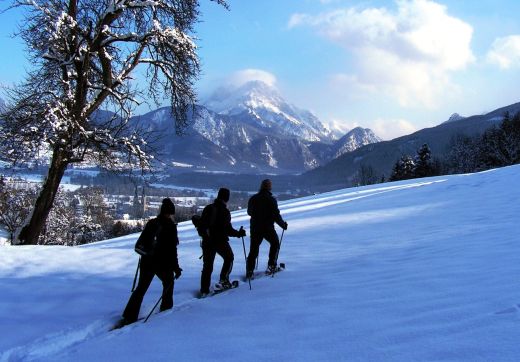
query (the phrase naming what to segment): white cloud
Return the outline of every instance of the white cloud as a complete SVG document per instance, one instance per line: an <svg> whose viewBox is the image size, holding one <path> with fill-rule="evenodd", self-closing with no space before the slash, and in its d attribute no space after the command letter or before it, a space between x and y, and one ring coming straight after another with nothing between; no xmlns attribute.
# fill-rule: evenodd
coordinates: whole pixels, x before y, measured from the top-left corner
<svg viewBox="0 0 520 362"><path fill-rule="evenodd" d="M263 82L271 86L275 86L277 80L275 75L269 72L263 70L257 69L246 69L235 72L228 77L227 82L236 87L238 87L250 81L258 80Z"/></svg>
<svg viewBox="0 0 520 362"><path fill-rule="evenodd" d="M336 83L344 80L355 91L371 96L381 93L394 98L403 106L421 105L435 108L446 93L456 90L450 79L450 73L463 69L475 59L470 47L473 30L471 26L461 20L449 15L445 6L429 0L396 0L397 10L393 12L385 8L353 8L341 9L313 16L306 14L295 14L289 19L288 27L309 26L318 30L321 35L345 48L353 57L353 68L348 73L338 74L335 78Z"/></svg>
<svg viewBox="0 0 520 362"><path fill-rule="evenodd" d="M361 126L358 122L352 122L344 121L340 119L333 119L327 122L326 121L326 126L331 130L334 132L341 134L345 134L347 133L354 128Z"/></svg>
<svg viewBox="0 0 520 362"><path fill-rule="evenodd" d="M504 69L508 69L520 66L520 35L511 35L506 37L498 38L493 42L491 48L487 54L487 59L490 63L497 64L500 68Z"/></svg>
<svg viewBox="0 0 520 362"><path fill-rule="evenodd" d="M375 134L384 140L390 140L401 136L410 134L418 130L411 122L403 119L386 120L388 119L376 119L376 120L369 122L367 127L373 130Z"/></svg>

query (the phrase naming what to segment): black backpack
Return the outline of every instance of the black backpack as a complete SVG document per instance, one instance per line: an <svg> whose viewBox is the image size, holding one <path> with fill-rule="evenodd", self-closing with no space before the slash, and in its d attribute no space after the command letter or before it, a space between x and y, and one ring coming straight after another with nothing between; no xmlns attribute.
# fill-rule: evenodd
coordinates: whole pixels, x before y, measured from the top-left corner
<svg viewBox="0 0 520 362"><path fill-rule="evenodd" d="M158 242L158 236L161 230L161 226L157 219L156 223L149 222L137 240L134 248L135 252L142 256L153 256Z"/></svg>
<svg viewBox="0 0 520 362"><path fill-rule="evenodd" d="M191 220L197 231L199 236L204 239L208 239L210 235L209 229L215 224L216 218L216 212L215 208L212 204L207 206L206 206L204 210L202 215L194 215L192 216ZM203 220L203 214L208 218L207 214L205 215L204 212L207 208L210 212L209 220Z"/></svg>

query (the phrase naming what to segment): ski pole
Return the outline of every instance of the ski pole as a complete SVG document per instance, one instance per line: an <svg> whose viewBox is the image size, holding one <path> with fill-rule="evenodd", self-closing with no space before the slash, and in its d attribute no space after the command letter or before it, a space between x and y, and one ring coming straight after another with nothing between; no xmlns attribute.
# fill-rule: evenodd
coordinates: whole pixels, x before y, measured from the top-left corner
<svg viewBox="0 0 520 362"><path fill-rule="evenodd" d="M146 318L143 323L146 323L149 318L152 314L155 309L161 301L163 297L163 295L167 292L173 287L175 279L174 278L169 286L163 293L152 309L149 313L147 317Z"/></svg>
<svg viewBox="0 0 520 362"><path fill-rule="evenodd" d="M138 263L135 274L133 282L133 284L131 292L134 292L136 284L138 273L140 268L141 256L138 261Z"/></svg>
<svg viewBox="0 0 520 362"><path fill-rule="evenodd" d="M245 246L244 237L242 236L243 249L244 253L245 260L246 266L246 275L247 273L247 259ZM247 277L248 281L250 289L250 290L252 289L251 284L251 280L250 276ZM242 227L239 229L241 230L244 228Z"/></svg>

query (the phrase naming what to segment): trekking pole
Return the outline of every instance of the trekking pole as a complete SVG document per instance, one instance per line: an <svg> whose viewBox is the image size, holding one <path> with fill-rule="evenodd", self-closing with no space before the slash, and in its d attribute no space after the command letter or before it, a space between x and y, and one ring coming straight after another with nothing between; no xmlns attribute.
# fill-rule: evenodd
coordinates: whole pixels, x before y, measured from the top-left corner
<svg viewBox="0 0 520 362"><path fill-rule="evenodd" d="M242 236L243 249L244 253L245 260L246 266L246 275L247 273L247 259L245 246L244 237ZM248 281L250 290L252 289L251 284L251 280L250 276L247 277ZM244 228L242 227L239 229L241 230Z"/></svg>
<svg viewBox="0 0 520 362"><path fill-rule="evenodd" d="M161 301L163 297L163 295L167 292L173 287L175 279L174 278L169 286L163 293L152 309L149 313L145 320L144 319L143 323L146 323L149 318L152 314L155 309Z"/></svg>
<svg viewBox="0 0 520 362"><path fill-rule="evenodd" d="M139 257L138 263L135 274L134 278L131 292L134 292L136 284L138 274L140 267L141 257Z"/></svg>
<svg viewBox="0 0 520 362"><path fill-rule="evenodd" d="M277 251L276 258L276 264L278 268L278 258L279 254L282 244L284 233L284 231L286 230L282 229L282 234L281 234L279 247ZM273 273L272 276L274 278L275 273Z"/></svg>

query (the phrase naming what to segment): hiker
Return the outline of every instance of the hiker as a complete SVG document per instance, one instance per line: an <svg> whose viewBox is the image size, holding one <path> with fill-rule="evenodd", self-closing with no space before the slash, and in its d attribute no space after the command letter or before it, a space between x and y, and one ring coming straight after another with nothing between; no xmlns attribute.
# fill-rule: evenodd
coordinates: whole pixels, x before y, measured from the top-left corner
<svg viewBox="0 0 520 362"><path fill-rule="evenodd" d="M219 288L225 289L231 287L229 276L232 270L233 265L234 255L229 242L229 236L239 237L243 237L247 234L243 228L239 230L234 229L231 223L231 215L226 205L230 197L230 191L226 188L220 188L217 197L213 203L205 207L202 213L201 220L201 229L205 230L202 237L203 261L203 268L201 278L201 283L200 296L204 297L208 295L210 291L211 277L215 257L218 253L223 259L223 264L220 275Z"/></svg>
<svg viewBox="0 0 520 362"><path fill-rule="evenodd" d="M250 251L247 259L246 274L246 278L252 278L261 243L265 238L270 244L268 267L266 273L271 274L276 272L278 252L280 245L279 239L274 227L275 221L283 230L287 229L288 225L281 216L276 199L272 195L271 191L272 187L272 183L270 179L264 179L261 183L259 192L249 199L247 213L251 216L250 223Z"/></svg>
<svg viewBox="0 0 520 362"><path fill-rule="evenodd" d="M123 319L120 323L124 325L135 322L138 318L139 312L143 298L155 275L161 280L163 288L160 311L171 309L173 305L174 277L176 280L181 276L182 270L179 266L177 254L177 246L179 243L176 224L172 218L175 213L175 207L171 199L166 198L162 200L159 215L147 223L142 233L141 238L145 238L151 240L155 239L155 243L149 255L145 255L141 256L139 281L135 290L132 294L123 313Z"/></svg>

